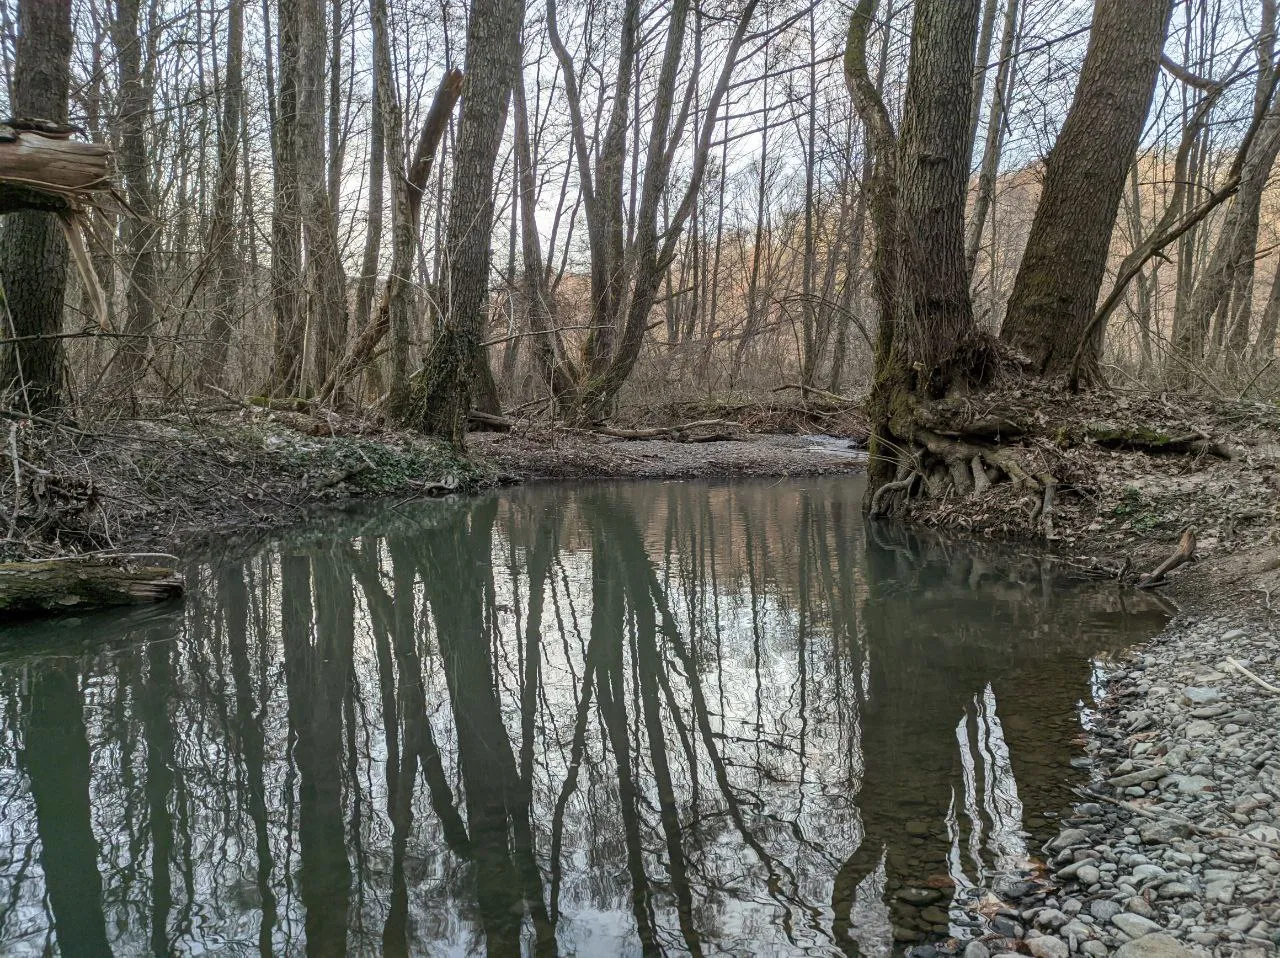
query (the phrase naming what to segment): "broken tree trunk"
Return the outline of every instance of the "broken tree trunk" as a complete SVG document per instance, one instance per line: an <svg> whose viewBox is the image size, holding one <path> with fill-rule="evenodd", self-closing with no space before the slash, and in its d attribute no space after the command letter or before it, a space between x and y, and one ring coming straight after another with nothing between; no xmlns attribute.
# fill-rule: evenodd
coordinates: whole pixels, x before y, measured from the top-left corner
<svg viewBox="0 0 1280 958"><path fill-rule="evenodd" d="M35 562L0 563L0 619L86 611L96 609L158 602L181 597L185 583L180 575L167 568L124 565L106 560L70 558Z"/></svg>
<svg viewBox="0 0 1280 958"><path fill-rule="evenodd" d="M0 127L0 214L27 208L50 212L73 211L91 202L95 194L111 188L111 152L106 146L72 140L65 134L25 128L45 121L12 121Z"/></svg>
<svg viewBox="0 0 1280 958"><path fill-rule="evenodd" d="M100 326L109 326L105 293L93 269L84 240L86 210L93 206L98 196L112 190L112 151L104 145L71 140L72 128L48 120L32 119L11 119L0 125L0 214L31 210L57 214Z"/></svg>

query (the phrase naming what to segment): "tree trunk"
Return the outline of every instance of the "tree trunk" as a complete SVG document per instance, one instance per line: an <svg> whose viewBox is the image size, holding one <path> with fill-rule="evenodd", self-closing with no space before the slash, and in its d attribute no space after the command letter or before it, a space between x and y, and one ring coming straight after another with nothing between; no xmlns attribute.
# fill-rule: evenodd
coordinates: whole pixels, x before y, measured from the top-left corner
<svg viewBox="0 0 1280 958"><path fill-rule="evenodd" d="M300 183L298 177L298 143L299 0L279 0L277 6L278 88L272 120L275 200L272 227L272 286L274 329L273 372L266 391L285 396L297 395L301 390L305 328L301 307L300 290L302 271ZM264 0L264 12L270 8Z"/></svg>
<svg viewBox="0 0 1280 958"><path fill-rule="evenodd" d="M971 163L981 116L982 99L984 92L992 42L994 34L995 16L999 0L984 0L984 7L978 37L971 96L970 116L967 140ZM1008 8L1016 6L1016 0L1006 0L1006 22L1009 16ZM998 66L1003 67L1003 55Z"/></svg>
<svg viewBox="0 0 1280 958"><path fill-rule="evenodd" d="M122 221L123 240L129 265L127 281L125 331L131 338L123 340L117 373L118 382L123 390L132 389L143 370L150 336L154 330L159 289L157 266L157 250L160 230L147 146L146 127L152 113L152 89L142 70L141 50L145 33L139 19L140 0L117 0L113 39L117 54L120 86L119 124L120 134L119 167L125 183L127 200L133 214Z"/></svg>
<svg viewBox="0 0 1280 958"><path fill-rule="evenodd" d="M910 61L901 132L896 138L883 102L869 79L865 57L866 32L874 17L875 0L862 0L852 16L846 53L846 75L856 107L871 134L878 156L893 159L879 164L871 186L871 208L877 235L875 271L882 318L876 349L876 371L869 403L872 420L869 509L875 509L881 488L915 470L916 404L967 389L981 378L985 355L973 321L964 254L964 216L969 164L967 141L975 39L980 15L980 0L919 0L915 8Z"/></svg>
<svg viewBox="0 0 1280 958"><path fill-rule="evenodd" d="M474 0L468 22L463 99L446 236L448 255L441 282L443 321L424 366L415 376L406 408L392 413L425 433L461 444L471 400L492 379L483 343L489 300L490 241L494 216L494 168L505 125L509 95L520 68L520 31L523 18L523 0Z"/></svg>
<svg viewBox="0 0 1280 958"><path fill-rule="evenodd" d="M8 320L5 338L56 336L61 328L69 253L63 231L55 216L44 212L26 211L9 214L0 233L0 281L3 285L3 314ZM69 65L72 41L70 0L22 0L18 7L18 24L11 107L14 113L64 122L68 119ZM18 403L36 412L56 406L60 402L61 340L46 337L0 347L0 388L21 393Z"/></svg>
<svg viewBox="0 0 1280 958"><path fill-rule="evenodd" d="M1007 96L1013 82L1016 59L1014 52L1019 20L1019 0L1007 0L996 78L993 90L974 206L967 226L966 245L966 267L971 277L974 272L988 213L993 199L1004 137ZM970 128L976 133L976 125Z"/></svg>
<svg viewBox="0 0 1280 958"><path fill-rule="evenodd" d="M1175 378L1186 380L1181 372L1187 362L1195 362L1205 358L1206 333L1212 331L1210 357L1228 341L1227 320L1222 318L1211 328L1212 317L1230 317L1230 292L1246 275L1249 281L1245 286L1250 290L1260 221L1261 205L1271 169L1280 150L1280 97L1274 93L1271 107L1250 145L1241 168L1239 189L1225 217L1210 258L1193 290L1187 310L1187 321L1174 341ZM1243 329L1247 341L1247 319ZM1241 345L1236 341L1237 355Z"/></svg>
<svg viewBox="0 0 1280 958"><path fill-rule="evenodd" d="M243 0L230 0L228 10L227 47L222 95L222 114L218 132L219 168L208 245L209 254L213 260L214 288L208 337L210 341L205 362L199 373L201 385L221 388L225 381L229 339L238 308L237 259L234 241L235 213L243 108Z"/></svg>
<svg viewBox="0 0 1280 958"><path fill-rule="evenodd" d="M315 381L318 386L324 382L332 365L340 358L346 337L347 309L345 276L339 251L334 211L336 198L330 197L326 153L325 72L330 50L327 38L324 0L300 0L300 61L298 95L298 167L306 257L307 321L314 350Z"/></svg>
<svg viewBox="0 0 1280 958"><path fill-rule="evenodd" d="M1077 90L1061 132L1047 160L1044 188L1006 312L1001 338L1028 356L1034 369L1042 375L1065 375L1073 366L1076 350L1092 319L1103 277L1112 233L1128 169L1133 160L1153 94L1172 5L1171 0L1096 0L1090 40ZM1090 371L1097 357L1096 336L1083 368Z"/></svg>
<svg viewBox="0 0 1280 958"><path fill-rule="evenodd" d="M383 219L386 140L381 107L381 71L375 66L372 76L373 94L373 106L370 130L367 213L365 227L365 241L361 264L361 273L357 290L354 326L358 330L363 330L369 325L376 286L383 227Z"/></svg>
<svg viewBox="0 0 1280 958"><path fill-rule="evenodd" d="M571 397L576 377L567 357L559 333L555 328L555 306L544 266L536 217L537 187L530 138L529 121L523 77L515 82L513 90L516 162L518 178L521 250L524 274L523 283L523 296L533 340L532 348L541 377L558 403L565 397Z"/></svg>

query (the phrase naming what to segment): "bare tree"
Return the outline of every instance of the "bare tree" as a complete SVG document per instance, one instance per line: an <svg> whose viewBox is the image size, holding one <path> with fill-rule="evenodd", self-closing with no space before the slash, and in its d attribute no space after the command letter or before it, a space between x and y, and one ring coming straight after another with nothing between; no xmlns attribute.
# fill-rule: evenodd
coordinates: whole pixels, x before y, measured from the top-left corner
<svg viewBox="0 0 1280 958"><path fill-rule="evenodd" d="M482 341L488 313L490 242L494 218L494 168L506 120L508 99L518 73L523 0L474 0L468 20L466 61L462 93L463 103L453 170L453 184L446 238L446 265L441 279L442 321L423 368L416 375L408 396L390 410L392 416L431 434L459 443L463 439L470 402L478 387L492 381Z"/></svg>
<svg viewBox="0 0 1280 958"><path fill-rule="evenodd" d="M229 0L227 38L223 81L221 90L222 110L218 131L218 176L206 254L211 258L214 290L208 333L209 343L205 362L200 372L202 385L222 388L224 381L230 335L238 308L237 279L239 257L235 245L235 221L243 115L243 55L244 17L243 0Z"/></svg>

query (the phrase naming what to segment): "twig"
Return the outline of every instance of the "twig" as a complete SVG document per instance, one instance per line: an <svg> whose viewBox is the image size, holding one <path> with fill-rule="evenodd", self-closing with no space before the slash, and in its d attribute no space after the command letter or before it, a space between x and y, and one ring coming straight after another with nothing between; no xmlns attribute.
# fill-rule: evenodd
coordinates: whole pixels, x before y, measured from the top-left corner
<svg viewBox="0 0 1280 958"><path fill-rule="evenodd" d="M1277 687L1267 682L1249 670L1233 657L1227 656L1227 662L1245 676L1250 679L1265 690L1273 694L1280 694L1280 688Z"/></svg>

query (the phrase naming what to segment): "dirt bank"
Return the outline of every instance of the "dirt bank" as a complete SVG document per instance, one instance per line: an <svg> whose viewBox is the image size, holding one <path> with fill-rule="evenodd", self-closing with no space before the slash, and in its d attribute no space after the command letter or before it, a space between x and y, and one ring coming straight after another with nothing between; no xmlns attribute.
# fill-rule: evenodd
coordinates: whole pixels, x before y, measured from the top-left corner
<svg viewBox="0 0 1280 958"><path fill-rule="evenodd" d="M309 512L347 502L384 498L401 499L471 492L493 485L527 480L636 478L673 479L810 475L860 469L865 459L847 441L796 435L759 435L737 426L692 430L683 442L667 438L632 440L561 429L536 428L470 435L465 454L411 433L388 432L359 419L268 410L249 405L227 409L193 409L84 427L56 426L13 418L8 462L0 472L0 498L7 506L8 533L0 550L0 561L94 552L164 552L178 554L229 537L250 537L304 520Z"/></svg>

